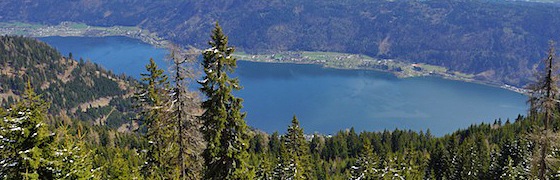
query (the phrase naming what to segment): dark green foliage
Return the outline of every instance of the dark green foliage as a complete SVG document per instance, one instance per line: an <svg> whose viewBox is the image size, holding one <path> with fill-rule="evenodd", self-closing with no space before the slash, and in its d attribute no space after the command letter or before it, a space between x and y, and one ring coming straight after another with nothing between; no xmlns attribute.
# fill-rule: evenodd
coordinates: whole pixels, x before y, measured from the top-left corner
<svg viewBox="0 0 560 180"><path fill-rule="evenodd" d="M491 162L489 175L489 179L529 179L531 176L530 172L531 168L530 162L531 154L530 149L526 148L529 142L512 139L506 139L502 144L499 151L494 152L491 156Z"/></svg>
<svg viewBox="0 0 560 180"><path fill-rule="evenodd" d="M99 169L93 167L93 151L86 146L86 142L83 135L81 133L81 127L78 125L78 133L75 137L70 134L67 126L63 125L58 127L56 130L57 137L55 142L57 147L53 149L54 153L53 157L55 160L53 164L55 170L54 175L54 179L100 179Z"/></svg>
<svg viewBox="0 0 560 180"><path fill-rule="evenodd" d="M280 146L280 150L279 155L277 158L278 160L273 170L273 179L293 179L297 178L296 171L297 173L296 161L290 151L286 146L286 143L281 143ZM282 139L284 140L284 136Z"/></svg>
<svg viewBox="0 0 560 180"><path fill-rule="evenodd" d="M270 140L268 144L268 148L270 153L274 156L278 156L280 153L281 146L282 142L280 140L280 136L278 132L274 132L271 136L270 134Z"/></svg>
<svg viewBox="0 0 560 180"><path fill-rule="evenodd" d="M264 133L257 132L250 140L250 152L255 153L263 153L267 151L268 142L264 142L267 141L268 141L268 135Z"/></svg>
<svg viewBox="0 0 560 180"><path fill-rule="evenodd" d="M255 179L260 180L269 180L274 178L274 167L272 166L276 165L272 163L275 162L268 156L265 154L260 154L261 159L255 174Z"/></svg>
<svg viewBox="0 0 560 180"><path fill-rule="evenodd" d="M281 145L281 159L284 161L280 163L289 166L285 168L289 169L294 172L287 173L286 177L297 180L302 179L311 179L310 160L309 144L305 139L303 130L300 126L296 116L294 116L291 124L288 128L287 133L283 138L283 148Z"/></svg>
<svg viewBox="0 0 560 180"><path fill-rule="evenodd" d="M348 139L353 136L351 131L341 131L333 136L315 135L308 144L310 151L310 167L308 173L309 179L346 179L350 177L359 177L363 174L362 179L376 179L392 177L401 177L407 179L500 179L509 177L532 178L534 174L530 160L533 146L526 138L533 122L520 115L515 122L498 126L491 126L487 124L474 125L464 130L460 130L443 137L433 137L428 130L426 134L400 130L377 132L363 132L358 135L360 146L355 156L349 156L351 151L348 144L339 139ZM287 135L280 138L277 134L270 136L268 152L263 153L251 152L252 156L264 157L269 156L277 157L276 160L266 158L261 161L270 161L277 166L270 172L276 177L293 177L295 164L290 155L290 149L286 148L287 143L277 143L286 141ZM256 143L252 143L251 149L256 148ZM258 170L259 174L267 174L262 170ZM368 168L372 171L364 171Z"/></svg>
<svg viewBox="0 0 560 180"><path fill-rule="evenodd" d="M228 38L224 34L217 22L215 28L212 32L212 40L208 43L211 47L203 52L203 59L202 66L204 70L203 80L199 81L202 86L201 91L207 98L202 104L202 108L206 110L200 117L203 122L203 126L202 131L207 142L207 147L203 154L206 168L204 178L207 179L251 179L253 175L251 170L247 163L248 153L248 130L244 120L246 114L241 112L242 104L241 106L242 99L233 96L232 91L241 89L238 79L229 78L228 73L232 73L236 65L236 59L231 56L235 49L228 46Z"/></svg>
<svg viewBox="0 0 560 180"><path fill-rule="evenodd" d="M152 58L146 67L147 73L142 75L141 80L145 82L145 86L139 88L139 92L135 96L137 106L140 112L138 119L145 129L145 137L148 142L148 148L146 154L146 161L142 169L143 176L148 179L170 179L177 178L180 174L177 167L179 166L177 159L179 150L175 140L177 132L169 112L169 103L170 98L168 95L170 91L170 87L168 79L163 70L156 65Z"/></svg>
<svg viewBox="0 0 560 180"><path fill-rule="evenodd" d="M49 131L48 126L45 122L47 109L48 105L40 96L35 94L29 80L23 95L23 100L9 110L2 116L2 120L0 128L0 135L2 138L0 142L0 176L7 179L24 179L53 178L54 173L52 169L53 163L50 158L53 154L51 144L54 140L53 136Z"/></svg>
<svg viewBox="0 0 560 180"><path fill-rule="evenodd" d="M144 164L144 160L139 154L142 148L147 145L147 143L134 134L126 133L120 133L105 129L92 128L86 139L89 148L95 150L92 154L93 160L93 165L96 169L96 173L100 175L100 179L136 179L141 178L140 172L140 167ZM103 143L97 144L95 138L97 134L109 134L110 142L112 143Z"/></svg>
<svg viewBox="0 0 560 180"><path fill-rule="evenodd" d="M362 143L363 145L362 147L359 155L354 166L351 167L351 179L357 179L372 180L380 177L376 174L376 173L379 166L379 160L376 154L374 154L370 141L368 138L364 138Z"/></svg>
<svg viewBox="0 0 560 180"><path fill-rule="evenodd" d="M430 153L430 158L428 162L428 167L426 170L426 176L430 178L430 179L434 179L439 180L444 179L444 177L449 177L451 176L451 172L449 167L451 167L451 162L452 160L449 154L449 151L446 150L441 142L437 142L434 148Z"/></svg>

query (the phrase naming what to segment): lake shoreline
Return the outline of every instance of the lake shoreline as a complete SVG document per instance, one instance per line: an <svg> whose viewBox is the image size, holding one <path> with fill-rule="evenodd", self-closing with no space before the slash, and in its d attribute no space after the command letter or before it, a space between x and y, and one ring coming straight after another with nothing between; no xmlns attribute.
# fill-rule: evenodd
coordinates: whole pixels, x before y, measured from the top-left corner
<svg viewBox="0 0 560 180"><path fill-rule="evenodd" d="M309 132L319 132L323 134L333 134L342 129L354 127L359 131L383 131L383 129L408 129L417 131L430 129L434 134L442 135L474 123L491 122L498 118L513 118L526 111L525 96L500 88L435 77L428 77L400 79L392 74L380 71L327 67L315 65L299 65L295 63L261 63L239 60L237 69L231 77L238 77L243 87L243 91L237 91L234 95L244 99L243 111L248 112L246 120L250 126L266 132L283 131L288 126L289 120L295 114L301 119L302 126ZM140 40L121 36L112 37L53 37L41 38L47 43L56 48L63 54L73 53L74 57L90 57L92 62L97 63L117 74L138 75L145 70L145 61L151 57L156 61L164 58L168 50L161 48L157 48ZM305 52L306 57L311 53L323 55L332 53ZM338 62L334 59L335 64L339 62L347 62L348 58Z"/></svg>
<svg viewBox="0 0 560 180"><path fill-rule="evenodd" d="M294 61L289 62L285 61L271 61L253 60L241 58L238 57L238 60L242 61L262 63L283 64L302 64L317 65L323 68L345 70L360 70L373 71L387 73L391 74L396 77L400 79L414 78L419 77L435 77L450 80L479 84L487 86L505 89L514 92L525 95L527 95L529 90L506 84L500 84L496 82L490 81L484 81L466 78L452 75L447 73L445 74L438 73L434 73L419 75L408 75L393 71L373 68L358 68L360 67L352 68L347 68L332 66L328 66L322 63L306 62L298 61L300 62Z"/></svg>
<svg viewBox="0 0 560 180"><path fill-rule="evenodd" d="M526 95L528 90L503 83L487 80L480 80L474 79L472 75L455 72L449 73L446 68L424 64L409 63L388 59L377 59L362 55L356 54L325 52L302 52L318 56L313 59L305 59L300 56L293 56L301 52L296 52L286 51L263 55L240 53L242 54L236 54L240 60L246 61L268 63L310 64L314 64L319 65L324 68L351 70L367 70L390 73L399 78L407 78L428 76L473 83L502 88L507 90ZM169 50L173 43L160 37L153 33L138 27L126 26L98 27L74 22L63 22L58 25L47 25L31 24L16 22L0 23L0 34L29 36L38 38L55 36L66 37L99 37L122 36L138 40L159 48L164 48ZM333 55L335 56L328 58L318 59L317 57ZM287 58L284 57L277 58L277 54L291 56ZM339 59L338 65L330 62L334 59ZM345 56L352 60L348 62L343 62ZM428 67L428 70L424 70L423 67ZM256 56L260 58L249 58Z"/></svg>
<svg viewBox="0 0 560 180"><path fill-rule="evenodd" d="M109 27L91 26L82 23L68 22L62 22L57 25L52 25L32 24L17 22L0 22L0 34L5 35L13 35L28 36L37 38L54 36L67 37L99 37L122 36L140 40L146 43L159 48L167 48L174 43L160 37L155 33L149 31L135 26L113 26Z"/></svg>
<svg viewBox="0 0 560 180"><path fill-rule="evenodd" d="M246 61L240 60L237 72L244 89L236 94L244 100L244 105L249 113L246 120L255 127L266 132L275 132L273 128L268 125L274 123L273 127L280 127L287 126L286 120L295 114L301 119L305 119L304 126L312 132L318 131L322 134L330 134L339 130L354 127L359 130L376 131L398 128L424 132L428 129L439 135L443 135L448 132L442 130L447 122L454 122L459 127L466 127L473 123L491 123L497 119L513 119L526 110L525 103L526 97L521 94L492 86L429 76L417 78L399 78L385 72L368 70L327 68L314 64L292 63L267 63ZM340 124L335 128L331 127L325 129L317 128L323 126L324 122L333 120ZM299 91L293 87L310 88L313 90ZM426 122L438 122L433 125L425 126ZM337 122L342 119L350 122ZM292 94L285 97L285 93ZM455 108L462 106L469 108ZM347 107L361 107L356 109Z"/></svg>

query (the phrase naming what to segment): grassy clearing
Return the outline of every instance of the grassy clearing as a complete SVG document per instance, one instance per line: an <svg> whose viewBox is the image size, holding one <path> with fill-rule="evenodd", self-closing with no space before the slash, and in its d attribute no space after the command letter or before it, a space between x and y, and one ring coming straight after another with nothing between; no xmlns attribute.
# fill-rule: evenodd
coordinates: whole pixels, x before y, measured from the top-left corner
<svg viewBox="0 0 560 180"><path fill-rule="evenodd" d="M73 23L69 25L70 28L77 29L84 29L88 28L88 25L81 23Z"/></svg>

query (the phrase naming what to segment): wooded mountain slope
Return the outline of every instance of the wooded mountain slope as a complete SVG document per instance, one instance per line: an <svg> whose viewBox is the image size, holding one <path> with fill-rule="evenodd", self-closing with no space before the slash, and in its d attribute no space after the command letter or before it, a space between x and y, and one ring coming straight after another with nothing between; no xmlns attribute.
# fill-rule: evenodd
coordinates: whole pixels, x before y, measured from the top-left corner
<svg viewBox="0 0 560 180"><path fill-rule="evenodd" d="M50 103L50 114L55 115L66 114L71 117L101 125L117 128L135 115L130 113L132 104L130 99L137 82L130 78L115 75L97 65L90 62L76 61L70 57L64 57L55 49L32 38L1 36L0 41L0 107L6 107L16 101L23 91L26 83L29 80L39 94Z"/></svg>
<svg viewBox="0 0 560 180"><path fill-rule="evenodd" d="M519 2L489 1L363 1L314 0L308 1L284 0L262 1L256 0L178 1L147 1L143 0L125 1L121 0L31 1L8 0L0 2L0 21L21 21L34 23L57 24L63 21L83 22L90 25L110 26L117 25L138 26L156 32L163 37L184 45L191 44L200 47L206 45L206 35L215 21L220 21L227 33L232 34L231 43L247 52L271 52L282 50L332 51L364 54L380 58L391 58L414 62L421 62L448 67L453 70L476 74L478 78L518 85L526 84L534 65L544 56L548 40L560 40L560 18L560 6L554 4Z"/></svg>

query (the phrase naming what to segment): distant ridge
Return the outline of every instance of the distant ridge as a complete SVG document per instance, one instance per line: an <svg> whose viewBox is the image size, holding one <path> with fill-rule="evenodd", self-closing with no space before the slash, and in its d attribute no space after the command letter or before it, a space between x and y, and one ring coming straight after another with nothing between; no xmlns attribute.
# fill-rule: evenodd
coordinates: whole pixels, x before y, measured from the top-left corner
<svg viewBox="0 0 560 180"><path fill-rule="evenodd" d="M363 54L378 58L386 58L444 66L453 71L475 74L477 78L519 86L527 85L533 72L534 65L542 59L549 40L560 41L560 7L545 3L510 1L367 1L353 0L349 1L317 0L304 1L288 0L284 1L276 0L263 2L259 0L238 1L234 0L200 1L151 1L143 0L130 2L109 0L91 1L58 1L52 0L32 1L8 0L0 2L0 21L13 21L48 24L58 24L64 21L79 22L97 26L136 26L155 32L160 36L179 44L196 46L200 48L206 45L207 33L215 21L219 21L227 33L232 35L231 43L239 49L250 53L284 51L324 51Z"/></svg>

